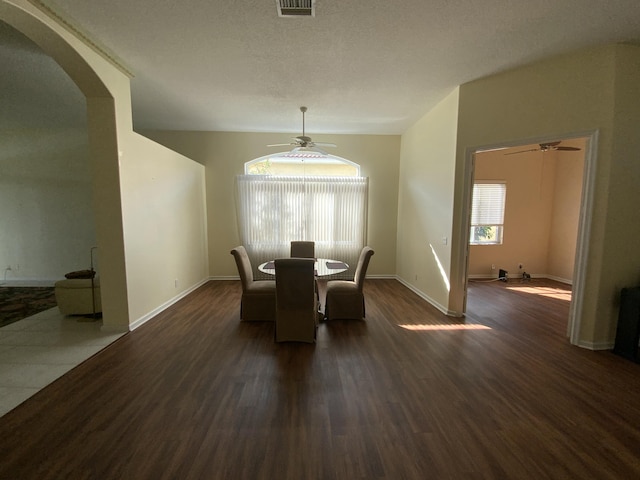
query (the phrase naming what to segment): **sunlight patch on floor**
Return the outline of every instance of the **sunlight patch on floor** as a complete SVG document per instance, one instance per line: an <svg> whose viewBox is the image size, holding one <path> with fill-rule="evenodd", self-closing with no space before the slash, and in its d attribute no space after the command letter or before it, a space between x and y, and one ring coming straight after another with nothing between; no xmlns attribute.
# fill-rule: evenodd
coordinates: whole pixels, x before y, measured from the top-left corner
<svg viewBox="0 0 640 480"><path fill-rule="evenodd" d="M485 325L479 324L399 324L400 327L408 330L417 331L459 330L491 330L491 328Z"/></svg>
<svg viewBox="0 0 640 480"><path fill-rule="evenodd" d="M571 291L569 290L562 289L550 287L545 287L537 286L539 287L529 286L508 286L507 289L525 293L539 295L551 298L562 300L569 302L571 301Z"/></svg>

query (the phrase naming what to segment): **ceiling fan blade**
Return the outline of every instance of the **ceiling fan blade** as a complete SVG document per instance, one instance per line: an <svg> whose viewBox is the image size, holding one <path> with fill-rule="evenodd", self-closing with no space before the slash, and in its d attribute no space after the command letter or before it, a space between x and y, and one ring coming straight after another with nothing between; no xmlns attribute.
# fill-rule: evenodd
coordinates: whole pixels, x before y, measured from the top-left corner
<svg viewBox="0 0 640 480"><path fill-rule="evenodd" d="M309 150L300 150L303 151L314 151L323 155L328 155L328 154L315 146L333 147L337 147L337 145L332 143L314 142L310 137L305 135L305 114L308 108L303 106L299 108L302 114L302 135L294 137L291 137L293 142L286 144L275 144L267 145L267 147L292 146L296 147L291 151L295 153L299 149L311 149Z"/></svg>
<svg viewBox="0 0 640 480"><path fill-rule="evenodd" d="M554 148L554 150L569 151L577 151L581 150L581 149L577 147L563 146L558 146Z"/></svg>
<svg viewBox="0 0 640 480"><path fill-rule="evenodd" d="M522 150L520 151L504 153L504 155L511 155L515 154L531 152L539 151L541 150L536 148L534 149Z"/></svg>

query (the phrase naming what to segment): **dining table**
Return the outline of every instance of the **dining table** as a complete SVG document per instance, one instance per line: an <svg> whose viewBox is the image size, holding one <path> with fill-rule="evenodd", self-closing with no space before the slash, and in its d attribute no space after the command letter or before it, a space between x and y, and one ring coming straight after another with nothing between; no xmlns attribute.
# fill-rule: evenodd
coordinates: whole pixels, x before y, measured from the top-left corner
<svg viewBox="0 0 640 480"><path fill-rule="evenodd" d="M349 266L347 263L338 260L323 258L315 258L315 271L316 277L324 277L342 273L348 270ZM275 275L275 260L270 260L259 265L258 270L263 273L271 275Z"/></svg>

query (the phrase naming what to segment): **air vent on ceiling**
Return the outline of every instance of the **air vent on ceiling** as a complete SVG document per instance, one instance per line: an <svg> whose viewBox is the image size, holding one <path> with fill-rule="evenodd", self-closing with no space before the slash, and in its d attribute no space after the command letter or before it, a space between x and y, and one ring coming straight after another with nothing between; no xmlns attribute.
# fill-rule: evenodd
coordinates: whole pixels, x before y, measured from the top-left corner
<svg viewBox="0 0 640 480"><path fill-rule="evenodd" d="M282 17L315 16L315 0L276 0L278 11L278 15Z"/></svg>

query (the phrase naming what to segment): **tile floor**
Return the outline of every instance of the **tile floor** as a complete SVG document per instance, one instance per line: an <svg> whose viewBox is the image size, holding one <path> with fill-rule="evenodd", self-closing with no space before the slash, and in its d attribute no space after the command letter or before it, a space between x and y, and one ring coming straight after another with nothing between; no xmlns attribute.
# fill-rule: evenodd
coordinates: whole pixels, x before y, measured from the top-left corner
<svg viewBox="0 0 640 480"><path fill-rule="evenodd" d="M123 333L101 332L102 321L77 321L82 317L63 316L55 307L30 317L0 328L0 417L11 410L41 389L61 376L120 337Z"/></svg>

